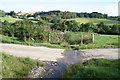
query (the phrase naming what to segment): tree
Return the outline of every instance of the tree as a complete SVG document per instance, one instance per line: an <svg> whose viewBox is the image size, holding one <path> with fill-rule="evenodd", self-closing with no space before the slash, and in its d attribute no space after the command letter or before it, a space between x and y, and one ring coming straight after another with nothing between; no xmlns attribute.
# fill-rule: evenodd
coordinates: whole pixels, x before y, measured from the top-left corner
<svg viewBox="0 0 120 80"><path fill-rule="evenodd" d="M9 29L10 23L9 22L5 20L2 24L2 34L6 35L10 35Z"/></svg>
<svg viewBox="0 0 120 80"><path fill-rule="evenodd" d="M17 15L16 14L14 11L10 11L8 14L8 15L13 16Z"/></svg>
<svg viewBox="0 0 120 80"><path fill-rule="evenodd" d="M101 23L97 24L98 30L99 28L98 32L101 33L105 33L104 27L105 27L104 23L103 22L99 22Z"/></svg>

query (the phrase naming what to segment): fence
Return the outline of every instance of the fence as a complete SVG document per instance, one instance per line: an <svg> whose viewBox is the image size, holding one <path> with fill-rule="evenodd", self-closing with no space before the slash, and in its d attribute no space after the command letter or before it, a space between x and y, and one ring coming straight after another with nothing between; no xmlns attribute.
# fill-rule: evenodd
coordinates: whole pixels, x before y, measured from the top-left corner
<svg viewBox="0 0 120 80"><path fill-rule="evenodd" d="M76 33L70 32L64 33L56 31L50 31L46 32L45 40L46 40L51 43L55 43L59 44L63 42L68 42L69 44L73 44L71 43L76 44L86 44L92 42L94 43L94 34L90 33ZM67 34L68 34L68 37L64 36Z"/></svg>

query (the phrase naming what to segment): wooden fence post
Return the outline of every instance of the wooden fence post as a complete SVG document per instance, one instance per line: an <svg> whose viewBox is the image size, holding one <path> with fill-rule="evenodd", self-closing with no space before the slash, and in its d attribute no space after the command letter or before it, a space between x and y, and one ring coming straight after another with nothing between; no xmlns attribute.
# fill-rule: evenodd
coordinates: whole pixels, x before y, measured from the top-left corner
<svg viewBox="0 0 120 80"><path fill-rule="evenodd" d="M81 44L83 44L83 35L81 35Z"/></svg>
<svg viewBox="0 0 120 80"><path fill-rule="evenodd" d="M94 44L94 33L92 33L92 41Z"/></svg>
<svg viewBox="0 0 120 80"><path fill-rule="evenodd" d="M51 41L50 36L50 30L48 36L49 40L48 38L49 42Z"/></svg>

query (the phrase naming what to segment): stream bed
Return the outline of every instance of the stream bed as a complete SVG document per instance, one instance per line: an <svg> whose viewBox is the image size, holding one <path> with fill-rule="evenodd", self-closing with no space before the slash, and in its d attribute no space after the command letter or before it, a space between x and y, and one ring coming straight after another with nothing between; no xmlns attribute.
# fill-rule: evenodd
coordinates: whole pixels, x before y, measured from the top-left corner
<svg viewBox="0 0 120 80"><path fill-rule="evenodd" d="M67 66L70 65L75 64L79 62L83 62L84 56L81 55L84 53L84 52L76 50L66 50L65 52L64 50L63 56L64 54L64 58L58 59L57 62L51 61L41 61L45 64L44 67L37 67L33 69L27 77L30 78L61 78L62 73L66 70Z"/></svg>

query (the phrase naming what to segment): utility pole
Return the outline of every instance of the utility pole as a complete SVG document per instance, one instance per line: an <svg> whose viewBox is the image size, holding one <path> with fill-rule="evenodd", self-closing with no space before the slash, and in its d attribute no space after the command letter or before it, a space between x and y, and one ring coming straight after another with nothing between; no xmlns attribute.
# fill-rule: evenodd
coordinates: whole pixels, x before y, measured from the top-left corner
<svg viewBox="0 0 120 80"><path fill-rule="evenodd" d="M51 41L50 36L50 30L48 36L48 41L50 42Z"/></svg>

